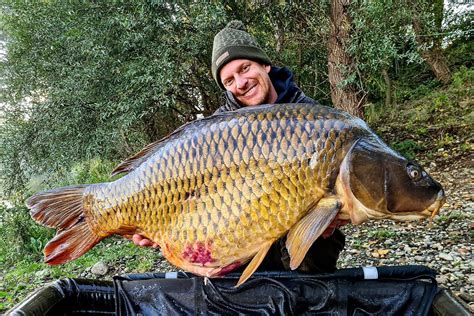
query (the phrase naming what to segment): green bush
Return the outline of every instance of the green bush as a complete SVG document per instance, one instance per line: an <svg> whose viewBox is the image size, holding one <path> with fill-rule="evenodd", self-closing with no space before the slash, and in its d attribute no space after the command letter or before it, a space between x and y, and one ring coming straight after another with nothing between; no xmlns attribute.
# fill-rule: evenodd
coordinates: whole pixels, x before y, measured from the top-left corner
<svg viewBox="0 0 474 316"><path fill-rule="evenodd" d="M78 184L92 184L94 183L109 182L119 177L117 176L113 178L109 176L116 165L116 163L98 158L94 158L74 164L72 168L67 170L63 170L58 173L54 172L53 174L38 174L31 177L28 184L30 195L37 192L59 187Z"/></svg>
<svg viewBox="0 0 474 316"><path fill-rule="evenodd" d="M46 228L36 223L31 217L27 208L22 202L11 201L0 203L0 263L8 264L13 263L20 258L29 258L34 261L42 259L42 252L44 247L54 234L54 230ZM29 183L30 191L29 195L54 187L67 186L65 185L96 183L110 181L110 173L116 163L99 159L92 159L77 164L69 171L64 173L62 179L46 181L47 176L43 175L33 176Z"/></svg>
<svg viewBox="0 0 474 316"><path fill-rule="evenodd" d="M393 148L399 152L408 159L412 160L413 159L415 158L417 152L419 151L423 148L413 140L402 140L404 141L395 142L391 144Z"/></svg>
<svg viewBox="0 0 474 316"><path fill-rule="evenodd" d="M31 218L28 210L25 206L17 204L15 205L8 205L5 203L0 203L0 263L5 264L13 264L20 258L31 258L31 260L39 260L42 256L42 250L47 241L52 237L53 232L36 224Z"/></svg>
<svg viewBox="0 0 474 316"><path fill-rule="evenodd" d="M400 88L396 92L396 98L399 102L402 101L407 101L411 100L420 99L428 95L440 85L439 81L433 79L417 85L413 89L413 84L407 85L402 84L404 83L399 83Z"/></svg>
<svg viewBox="0 0 474 316"><path fill-rule="evenodd" d="M389 111L389 109L386 109L384 105L381 103L371 103L364 106L364 118L366 122L370 125L375 124L386 111Z"/></svg>
<svg viewBox="0 0 474 316"><path fill-rule="evenodd" d="M64 179L59 185L80 184L90 184L95 183L108 182L112 180L110 176L111 172L116 165L116 163L98 158L94 158L74 165L72 169L66 174Z"/></svg>
<svg viewBox="0 0 474 316"><path fill-rule="evenodd" d="M474 69L472 68L468 68L465 66L461 66L458 71L455 72L452 77L452 81L451 86L455 88L461 88L466 84L472 84L474 81Z"/></svg>

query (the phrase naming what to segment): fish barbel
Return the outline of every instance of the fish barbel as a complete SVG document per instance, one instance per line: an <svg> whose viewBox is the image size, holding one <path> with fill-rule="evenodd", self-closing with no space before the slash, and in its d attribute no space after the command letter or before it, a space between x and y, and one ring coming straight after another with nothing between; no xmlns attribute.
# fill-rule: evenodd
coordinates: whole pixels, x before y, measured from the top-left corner
<svg viewBox="0 0 474 316"><path fill-rule="evenodd" d="M45 247L45 261L50 264L60 264L78 258L107 236L117 234L130 238L135 232L159 244L165 258L178 267L199 275L211 277L223 275L250 261L238 284L248 279L258 267L272 244L287 233L286 245L290 256L290 268L297 268L311 245L336 218L358 224L370 219L412 220L434 216L445 201L444 192L440 184L435 181L416 163L408 160L390 148L361 120L339 110L327 107L305 104L284 104L247 107L237 111L222 113L186 124L165 138L150 145L118 166L113 173L128 173L114 182L66 187L38 193L26 201L32 216L40 224L58 229L56 236Z"/></svg>

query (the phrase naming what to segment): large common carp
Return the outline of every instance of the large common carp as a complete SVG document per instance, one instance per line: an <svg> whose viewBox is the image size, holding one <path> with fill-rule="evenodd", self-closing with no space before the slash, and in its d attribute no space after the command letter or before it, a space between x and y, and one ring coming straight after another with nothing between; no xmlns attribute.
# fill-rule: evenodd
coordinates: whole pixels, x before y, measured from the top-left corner
<svg viewBox="0 0 474 316"><path fill-rule="evenodd" d="M57 234L45 247L45 261L51 264L60 264L78 258L107 236L118 234L129 238L136 232L160 244L164 256L173 264L187 271L209 277L222 275L251 260L240 279L240 285L256 270L272 244L287 233L286 245L290 256L290 268L297 268L311 245L336 218L358 224L370 219L412 220L435 216L445 199L441 185L435 181L416 163L408 160L390 148L366 126L363 121L333 108L304 104L250 106L233 112L222 113L186 124L165 138L148 146L142 151L122 163L114 170L114 174L128 172L126 176L110 183L65 187L36 194L27 201L32 217L45 226L57 228Z"/></svg>

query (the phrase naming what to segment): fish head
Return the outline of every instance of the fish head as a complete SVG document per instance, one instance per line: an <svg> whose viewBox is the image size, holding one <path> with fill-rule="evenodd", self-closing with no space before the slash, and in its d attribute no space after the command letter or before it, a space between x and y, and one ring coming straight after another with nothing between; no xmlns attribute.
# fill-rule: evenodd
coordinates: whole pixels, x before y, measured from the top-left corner
<svg viewBox="0 0 474 316"><path fill-rule="evenodd" d="M435 216L445 201L445 194L441 184L436 181L416 162L408 160L379 140L360 140L352 146L341 165L340 171L336 185L336 190L341 193L344 212L353 224L358 224L368 219L389 219L401 221L421 219Z"/></svg>

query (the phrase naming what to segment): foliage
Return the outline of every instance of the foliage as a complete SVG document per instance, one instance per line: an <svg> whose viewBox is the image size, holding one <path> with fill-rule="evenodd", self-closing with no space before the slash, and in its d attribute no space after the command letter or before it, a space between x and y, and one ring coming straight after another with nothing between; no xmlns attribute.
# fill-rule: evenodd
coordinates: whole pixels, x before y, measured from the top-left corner
<svg viewBox="0 0 474 316"><path fill-rule="evenodd" d="M461 88L465 85L470 83L470 84L474 83L474 69L470 68L468 69L465 65L461 66L459 70L453 74L453 76L452 87L457 88Z"/></svg>
<svg viewBox="0 0 474 316"><path fill-rule="evenodd" d="M110 175L116 164L110 161L104 160L100 158L94 158L89 160L83 161L72 165L70 169L61 168L57 173L52 174L48 173L42 174L37 174L31 177L27 186L29 194L32 194L36 192L46 190L51 188L65 186L73 184L89 184L107 182L117 179L118 176L112 178Z"/></svg>
<svg viewBox="0 0 474 316"><path fill-rule="evenodd" d="M0 244L0 265L12 265L20 258L28 258L32 260L37 260L42 257L42 250L47 241L52 237L52 232L38 225L34 225L27 208L22 205L15 205L7 206L4 202L0 206L0 229L1 233Z"/></svg>
<svg viewBox="0 0 474 316"><path fill-rule="evenodd" d="M23 187L32 173L48 173L81 160L97 156L108 158L125 157L199 114L209 114L217 104L216 89L209 75L208 62L215 23L220 23L221 9L191 5L186 8L160 1L139 5L130 5L126 2L116 2L107 4L35 2L9 1L3 16L7 36L8 60L2 65L7 84L4 100L1 148L11 149L2 153L5 171L4 176L8 192Z"/></svg>
<svg viewBox="0 0 474 316"><path fill-rule="evenodd" d="M409 159L414 159L416 155L416 152L420 150L422 148L415 141L411 140L407 139L409 140L404 140L396 142L395 142L391 144L394 149L398 151L404 156Z"/></svg>
<svg viewBox="0 0 474 316"><path fill-rule="evenodd" d="M382 76L381 71L385 69L391 69L396 63L403 62L420 64L422 60L416 49L416 45L413 37L408 30L408 20L410 16L410 8L406 6L400 6L397 1L373 1L360 6L353 6L352 17L353 15L353 29L354 35L349 51L353 55L357 57L357 74L361 82L359 82L360 88L367 90L384 92L385 86ZM391 12L394 14L386 15L387 12Z"/></svg>

